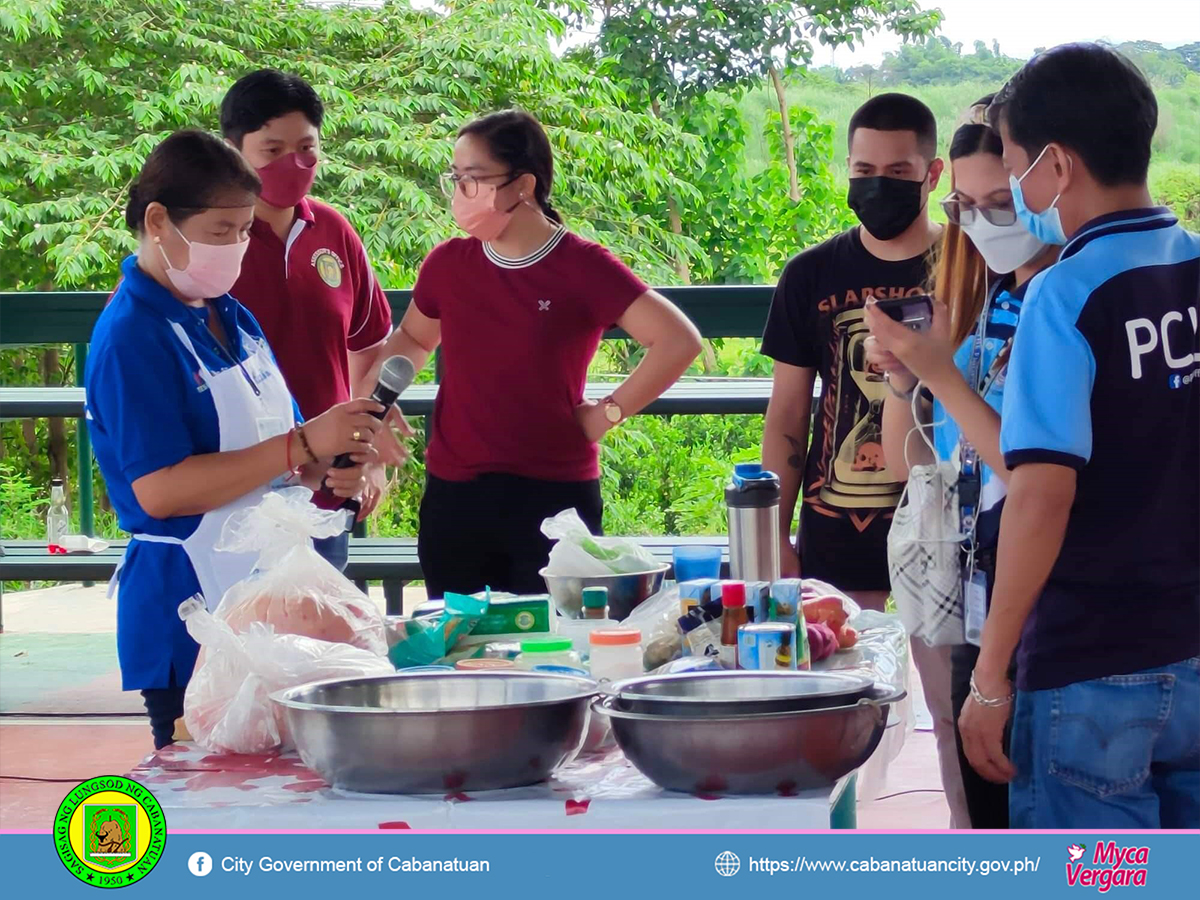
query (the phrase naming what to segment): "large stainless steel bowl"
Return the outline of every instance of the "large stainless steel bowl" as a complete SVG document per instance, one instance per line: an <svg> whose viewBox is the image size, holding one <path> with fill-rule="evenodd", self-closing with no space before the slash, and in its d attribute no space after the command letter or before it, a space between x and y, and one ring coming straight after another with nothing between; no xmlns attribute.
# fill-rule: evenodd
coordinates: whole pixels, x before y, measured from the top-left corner
<svg viewBox="0 0 1200 900"><path fill-rule="evenodd" d="M449 672L394 675L322 682L281 691L271 698L282 707L302 761L334 786L352 791L386 793L436 793L501 789L540 782L582 744L589 701L596 695L595 683L569 676L520 672Z"/></svg>
<svg viewBox="0 0 1200 900"><path fill-rule="evenodd" d="M594 701L593 710L608 717L618 744L631 763L648 778L665 789L702 794L783 794L827 787L866 762L880 742L887 720L889 705L905 697L904 691L892 691L877 699L863 699L852 705L807 711L719 717L684 717L640 714L611 709L611 698Z"/></svg>
<svg viewBox="0 0 1200 900"><path fill-rule="evenodd" d="M736 716L754 713L786 712L847 705L873 695L874 683L869 677L847 673L794 671L703 671L668 675L650 675L625 680L612 685L608 692L614 696L613 707L622 711L655 715L688 716Z"/></svg>
<svg viewBox="0 0 1200 900"><path fill-rule="evenodd" d="M609 617L618 621L625 619L635 607L659 591L670 565L663 564L655 569L642 572L582 577L550 574L545 567L540 572L559 611L565 616L579 619L582 609L582 588L601 586L608 589Z"/></svg>

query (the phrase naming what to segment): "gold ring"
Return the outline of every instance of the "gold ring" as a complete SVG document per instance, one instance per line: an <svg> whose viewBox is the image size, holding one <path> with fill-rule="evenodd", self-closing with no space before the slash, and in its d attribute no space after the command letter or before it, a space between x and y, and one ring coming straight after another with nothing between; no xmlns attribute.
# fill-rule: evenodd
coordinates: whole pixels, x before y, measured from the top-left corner
<svg viewBox="0 0 1200 900"><path fill-rule="evenodd" d="M362 442L362 435L360 431L356 430L353 433L352 437L355 442Z"/></svg>

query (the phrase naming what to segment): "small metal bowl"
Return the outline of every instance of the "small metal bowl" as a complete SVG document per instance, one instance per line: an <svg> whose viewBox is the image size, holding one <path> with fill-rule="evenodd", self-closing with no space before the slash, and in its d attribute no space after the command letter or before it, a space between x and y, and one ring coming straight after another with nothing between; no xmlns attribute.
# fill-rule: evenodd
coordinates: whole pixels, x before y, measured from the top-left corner
<svg viewBox="0 0 1200 900"><path fill-rule="evenodd" d="M548 590L561 614L570 618L580 618L582 610L582 592L585 587L603 587L608 588L609 618L619 621L623 620L641 603L659 591L670 565L665 563L655 569L642 572L583 577L550 574L545 567L539 573L545 581Z"/></svg>
<svg viewBox="0 0 1200 900"><path fill-rule="evenodd" d="M583 743L589 701L597 694L594 682L560 675L522 672L457 672L394 675L320 682L278 692L271 697L282 708L302 761L335 787L358 792L389 793L438 793L500 789L541 782Z"/></svg>
<svg viewBox="0 0 1200 900"><path fill-rule="evenodd" d="M592 711L608 718L618 744L629 761L646 777L665 789L697 794L771 794L792 795L801 791L826 788L865 763L877 747L884 732L890 704L904 698L906 692L882 690L879 699L863 699L851 705L815 710L718 717L686 717L639 714L612 709L612 698L594 700Z"/></svg>
<svg viewBox="0 0 1200 900"><path fill-rule="evenodd" d="M606 692L614 697L613 707L621 711L654 715L719 717L764 713L788 712L849 705L874 695L874 682L868 677L846 673L794 671L702 671L669 675L641 676L616 683Z"/></svg>

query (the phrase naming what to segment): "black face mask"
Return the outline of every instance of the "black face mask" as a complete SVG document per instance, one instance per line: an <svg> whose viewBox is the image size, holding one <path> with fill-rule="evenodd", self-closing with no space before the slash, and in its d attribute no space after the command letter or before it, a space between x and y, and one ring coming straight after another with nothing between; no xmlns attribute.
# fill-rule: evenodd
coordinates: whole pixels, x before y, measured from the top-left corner
<svg viewBox="0 0 1200 900"><path fill-rule="evenodd" d="M849 182L848 205L868 232L879 241L888 241L897 237L912 225L922 209L921 191L926 179L914 181L882 176L852 178Z"/></svg>

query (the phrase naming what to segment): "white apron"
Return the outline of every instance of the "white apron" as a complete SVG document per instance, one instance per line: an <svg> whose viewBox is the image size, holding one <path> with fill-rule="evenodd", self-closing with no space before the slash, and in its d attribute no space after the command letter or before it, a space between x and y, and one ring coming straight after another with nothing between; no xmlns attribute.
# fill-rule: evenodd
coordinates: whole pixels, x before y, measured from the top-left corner
<svg viewBox="0 0 1200 900"><path fill-rule="evenodd" d="M201 359L188 335L178 322L170 322L173 332L197 362L199 375L207 386L216 409L220 438L219 453L245 449L291 429L295 424L293 402L282 375L264 341L241 332L242 345L253 352L243 362L216 373L210 371ZM229 588L252 572L257 557L256 553L233 553L215 550L225 522L233 513L257 504L273 486L268 483L219 508L204 514L194 533L186 539L148 534L132 534L132 540L181 545L195 570L208 610L214 611ZM123 559L109 586L110 597L120 575Z"/></svg>

